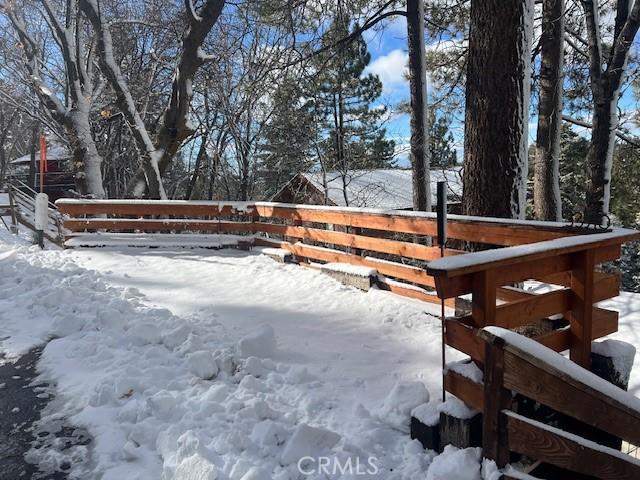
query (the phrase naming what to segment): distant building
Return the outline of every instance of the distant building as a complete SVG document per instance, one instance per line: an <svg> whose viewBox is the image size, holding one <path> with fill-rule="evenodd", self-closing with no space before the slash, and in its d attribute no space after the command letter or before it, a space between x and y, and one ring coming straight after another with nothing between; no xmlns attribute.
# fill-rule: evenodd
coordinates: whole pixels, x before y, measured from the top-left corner
<svg viewBox="0 0 640 480"><path fill-rule="evenodd" d="M299 173L282 188L271 200L275 202L312 204L319 205L345 206L408 210L413 208L412 171L405 169L375 169L373 170L357 170L349 171L344 175L339 172L326 172L326 182L322 172ZM458 210L462 194L462 167L430 170L432 205L436 205L436 185L438 181L446 181L448 188L448 200L452 211Z"/></svg>
<svg viewBox="0 0 640 480"><path fill-rule="evenodd" d="M71 166L71 153L67 147L54 142L49 142L46 152L47 164L47 171L44 176L44 192L49 195L50 200L54 200L62 197L69 196L69 192L75 190L75 184ZM40 179L39 169L40 161L40 150L35 153L34 175L35 185L30 185L29 173L31 160L31 154L27 154L12 160L9 163L9 174L33 188L39 191Z"/></svg>

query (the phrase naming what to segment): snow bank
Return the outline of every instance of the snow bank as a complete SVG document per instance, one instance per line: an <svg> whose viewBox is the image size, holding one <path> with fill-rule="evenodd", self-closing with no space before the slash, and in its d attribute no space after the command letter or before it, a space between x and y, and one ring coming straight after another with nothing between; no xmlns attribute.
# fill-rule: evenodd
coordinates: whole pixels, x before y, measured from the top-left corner
<svg viewBox="0 0 640 480"><path fill-rule="evenodd" d="M380 420L393 427L403 432L408 433L410 429L411 413L413 409L420 405L429 401L429 393L422 382L398 382L389 393L382 405L376 413Z"/></svg>
<svg viewBox="0 0 640 480"><path fill-rule="evenodd" d="M165 233L161 234L143 233L86 233L69 238L65 242L65 246L70 248L77 247L145 247L168 248L206 248L217 249L228 247L237 246L239 242L251 241L253 237L249 236L183 233L179 234Z"/></svg>
<svg viewBox="0 0 640 480"><path fill-rule="evenodd" d="M277 341L273 327L270 325L266 324L261 326L254 331L243 337L238 343L238 350L241 357L248 357L252 356L256 357L265 358L271 357L275 354L277 347Z"/></svg>
<svg viewBox="0 0 640 480"><path fill-rule="evenodd" d="M447 445L444 449L443 453L436 457L433 461L427 472L426 480L482 480L481 473L481 448L475 448L459 449L451 445Z"/></svg>
<svg viewBox="0 0 640 480"><path fill-rule="evenodd" d="M330 449L336 445L341 439L340 435L330 431L320 428L312 427L305 424L300 424L295 430L293 434L286 444L282 453L281 460L284 465L294 464L304 457L311 456L317 457L329 453Z"/></svg>

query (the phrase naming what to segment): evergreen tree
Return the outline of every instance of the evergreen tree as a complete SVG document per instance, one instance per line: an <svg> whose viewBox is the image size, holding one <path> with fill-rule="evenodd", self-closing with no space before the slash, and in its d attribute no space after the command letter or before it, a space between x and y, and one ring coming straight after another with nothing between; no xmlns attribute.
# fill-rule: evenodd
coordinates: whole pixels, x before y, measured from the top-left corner
<svg viewBox="0 0 640 480"><path fill-rule="evenodd" d="M326 160L324 167L328 170L337 170L343 172L354 169L385 168L394 166L393 155L395 145L393 141L385 138L385 130L379 125L387 111L386 107L371 106L381 96L382 84L377 75L371 73L364 75L364 71L371 59L364 40L360 34L353 41L339 47L328 54L318 56L317 67L316 85L310 85L315 91L316 110L323 121L326 131L321 147L323 156ZM348 22L338 17L327 32L323 41L327 45L333 45L349 34Z"/></svg>
<svg viewBox="0 0 640 480"><path fill-rule="evenodd" d="M560 159L560 186L562 202L562 209L565 219L571 220L574 215L578 216L584 214L584 192L587 179L586 164L586 158L589 146L588 140L574 132L570 127L564 125L561 134Z"/></svg>
<svg viewBox="0 0 640 480"><path fill-rule="evenodd" d="M448 168L456 165L457 161L457 157L454 145L454 139L453 135L449 129L450 123L446 117L440 117L436 119L434 114L431 114L430 129L430 137L431 169Z"/></svg>
<svg viewBox="0 0 640 480"><path fill-rule="evenodd" d="M312 165L312 143L315 132L313 109L314 102L304 96L304 89L295 78L286 78L277 88L272 98L273 110L270 121L265 127L263 132L264 140L260 148L260 170L259 175L262 180L263 194L264 198L269 198L298 173L308 170Z"/></svg>

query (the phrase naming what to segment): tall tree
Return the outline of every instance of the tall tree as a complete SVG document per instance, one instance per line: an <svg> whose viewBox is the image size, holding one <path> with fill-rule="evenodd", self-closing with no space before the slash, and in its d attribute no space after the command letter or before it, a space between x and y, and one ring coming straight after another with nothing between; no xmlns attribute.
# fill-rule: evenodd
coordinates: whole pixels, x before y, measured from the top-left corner
<svg viewBox="0 0 640 480"><path fill-rule="evenodd" d="M349 43L341 46L327 57L323 56L318 57L318 74L307 95L315 97L316 106L320 120L325 125L327 136L323 145L324 156L328 159L326 168L345 172L356 169L381 168L391 166L393 162L393 141L385 139L385 129L379 124L386 113L385 106L372 106L382 94L382 84L378 76L372 73L365 74L365 69L372 58L361 35ZM337 18L327 35L326 42L334 43L336 38L343 38L348 32L348 21L343 18Z"/></svg>
<svg viewBox="0 0 640 480"><path fill-rule="evenodd" d="M431 211L431 200L429 172L430 168L429 143L427 123L427 100L426 77L425 45L424 38L424 5L423 0L407 0L407 24L408 42L411 113L410 130L411 134L410 143L410 158L412 167L413 204L414 210Z"/></svg>
<svg viewBox="0 0 640 480"><path fill-rule="evenodd" d="M590 63L589 68L591 89L593 104L591 141L587 159L587 166L589 174L586 197L586 222L601 225L604 216L609 213L613 156L618 119L617 108L621 85L625 71L629 51L640 26L640 0L634 0L631 8L631 0L616 0L617 8L615 20L613 42L608 56L603 53L600 16L598 2L593 0L581 0L584 10Z"/></svg>
<svg viewBox="0 0 640 480"><path fill-rule="evenodd" d="M38 43L27 29L24 17L24 6L12 1L0 6L9 19L17 35L24 54L24 65L33 89L50 117L64 129L72 152L75 183L79 193L102 199L105 195L102 179L102 158L97 149L89 119L92 104L96 95L100 90L99 82L95 79L92 50L86 48L87 40L84 29L84 20L74 2L66 2L63 22L58 18L53 5L47 0L43 0L44 14L63 62L64 79L53 79L52 81L64 87L64 93L56 92L55 88L46 82L42 60Z"/></svg>
<svg viewBox="0 0 640 480"><path fill-rule="evenodd" d="M466 97L463 212L469 215L492 216L509 218L524 217L525 208L527 165L527 134L531 65L531 44L534 0L473 0L471 6Z"/></svg>
<svg viewBox="0 0 640 480"><path fill-rule="evenodd" d="M563 95L564 24L564 0L544 0L542 7L542 23L540 80L540 91L535 159L534 164L534 212L537 219L541 220L560 221L562 217L562 204L560 194L559 171L560 140L562 123Z"/></svg>
<svg viewBox="0 0 640 480"><path fill-rule="evenodd" d="M430 164L431 168L447 168L455 166L457 162L457 157L454 145L454 138L452 133L449 128L450 123L446 117L441 116L436 119L432 113L429 124L430 134Z"/></svg>
<svg viewBox="0 0 640 480"><path fill-rule="evenodd" d="M176 67L169 101L160 119L154 139L143 121L128 84L119 66L115 61L111 28L96 0L79 0L80 7L92 24L96 32L101 69L115 92L118 106L131 126L141 158L141 167L132 182L129 189L133 196L140 197L146 194L153 198L166 198L161 176L184 141L194 133L189 118L189 111L193 90L194 75L207 58L201 49L206 37L218 19L224 6L225 0L206 0L198 12L191 0L185 0L185 10L188 26L183 38L179 57Z"/></svg>

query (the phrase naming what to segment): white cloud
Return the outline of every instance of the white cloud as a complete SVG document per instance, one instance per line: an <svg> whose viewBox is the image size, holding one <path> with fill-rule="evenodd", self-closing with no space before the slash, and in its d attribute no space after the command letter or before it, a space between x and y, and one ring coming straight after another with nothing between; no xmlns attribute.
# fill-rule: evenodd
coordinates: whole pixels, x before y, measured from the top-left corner
<svg viewBox="0 0 640 480"><path fill-rule="evenodd" d="M399 89L405 88L408 83L407 76L407 66L408 54L400 49L395 49L388 53L375 59L366 69L366 73L373 73L378 75L383 84L383 89L385 93L390 93Z"/></svg>

